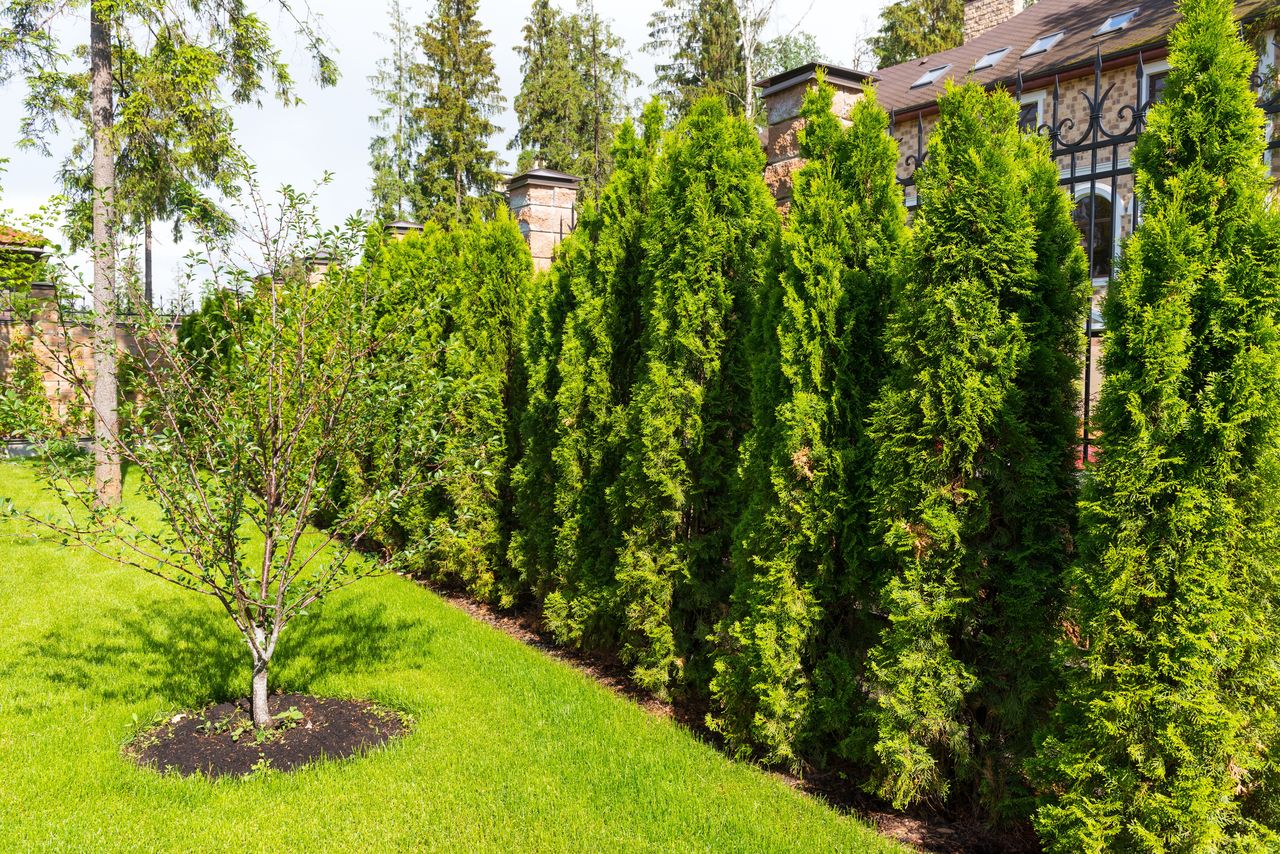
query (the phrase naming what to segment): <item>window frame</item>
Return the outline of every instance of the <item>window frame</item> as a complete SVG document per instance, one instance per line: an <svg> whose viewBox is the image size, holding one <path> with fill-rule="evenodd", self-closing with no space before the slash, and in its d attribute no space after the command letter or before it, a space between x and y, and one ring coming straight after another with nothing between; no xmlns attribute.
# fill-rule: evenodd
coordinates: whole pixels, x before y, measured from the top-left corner
<svg viewBox="0 0 1280 854"><path fill-rule="evenodd" d="M1120 246L1121 224L1125 208L1113 198L1110 187L1102 185L1092 185L1086 182L1079 185L1072 191L1073 208L1072 206L1073 224L1075 220L1074 213L1080 202L1092 195L1105 199L1111 206L1111 228L1110 241L1111 245L1110 266L1110 274L1104 277L1093 276L1094 264L1093 254L1089 245L1085 244L1086 257L1090 278L1094 288L1105 287L1114 277L1120 254ZM1081 228L1082 240L1085 233Z"/></svg>
<svg viewBox="0 0 1280 854"><path fill-rule="evenodd" d="M1140 96L1140 103L1145 107L1150 106L1152 82L1155 77L1168 74L1170 67L1167 59L1144 64L1143 71L1143 77Z"/></svg>
<svg viewBox="0 0 1280 854"><path fill-rule="evenodd" d="M1036 121L1035 126L1032 132L1038 133L1038 129L1045 123L1045 107L1047 96L1047 90L1039 90L1029 94L1023 94L1019 103L1020 114L1023 107L1033 104L1036 106Z"/></svg>
<svg viewBox="0 0 1280 854"><path fill-rule="evenodd" d="M938 82L952 67L952 63L948 63L943 65L934 67L929 69L915 82L909 88L912 90L925 87Z"/></svg>
<svg viewBox="0 0 1280 854"><path fill-rule="evenodd" d="M978 58L970 70L974 72L990 69L998 65L1012 51L1011 46L989 51ZM994 57L991 61L984 65L982 63L990 57Z"/></svg>

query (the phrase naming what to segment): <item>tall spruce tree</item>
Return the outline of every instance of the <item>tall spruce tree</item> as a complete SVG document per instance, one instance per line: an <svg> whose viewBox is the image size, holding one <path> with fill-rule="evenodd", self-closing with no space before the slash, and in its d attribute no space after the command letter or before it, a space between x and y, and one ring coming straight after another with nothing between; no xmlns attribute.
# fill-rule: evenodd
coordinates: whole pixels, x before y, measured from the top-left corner
<svg viewBox="0 0 1280 854"><path fill-rule="evenodd" d="M863 426L887 370L881 335L906 232L902 195L896 180L897 147L888 131L888 117L870 93L853 108L850 127L844 130L832 109L834 90L823 81L805 97L799 141L806 164L796 176L792 207L781 244L776 296L762 302L752 354L754 425L742 452L747 507L734 535L736 589L711 688L720 712L713 723L740 752L757 747L767 761L797 763L797 740L818 729L838 741L848 736L856 703L835 691L856 684L874 624L867 621L870 592L867 474L874 451ZM815 697L814 668L824 669L827 696Z"/></svg>
<svg viewBox="0 0 1280 854"><path fill-rule="evenodd" d="M706 684L705 640L712 630L717 605L728 598L729 577L725 563L736 507L733 486L737 447L750 424L750 355L746 346L754 302L761 289L777 225L776 205L762 179L763 155L753 125L734 117L720 97L702 100L668 139L653 182L651 220L646 234L643 282L651 300L638 383L627 410L627 456L611 497L623 538L616 571L624 620L622 654L641 686L665 694L689 669L704 668L688 682Z"/></svg>
<svg viewBox="0 0 1280 854"><path fill-rule="evenodd" d="M493 45L478 18L478 0L439 0L427 23L417 29L423 60L414 67L414 81L422 93L418 113L424 146L417 164L416 176L420 197L419 218L458 219L483 207L483 198L492 192L499 179L496 167L498 156L489 146L489 141L498 128L491 120L501 109L503 100L491 53Z"/></svg>
<svg viewBox="0 0 1280 854"><path fill-rule="evenodd" d="M1047 797L1036 824L1048 849L1056 851L1183 851L1276 850L1274 763L1277 740L1277 497L1280 491L1280 347L1275 325L1280 299L1280 227L1265 201L1263 118L1248 80L1257 58L1239 38L1230 0L1185 0L1170 42L1170 75L1162 102L1152 108L1133 157L1143 220L1127 245L1119 274L1105 301L1104 384L1098 412L1100 460L1089 474L1082 510L1082 557L1069 581L1071 644L1065 649L1069 687L1040 758Z"/></svg>
<svg viewBox="0 0 1280 854"><path fill-rule="evenodd" d="M522 59L522 85L514 105L519 127L509 147L520 150L517 169L524 171L538 164L583 177L593 197L599 193L611 169L610 151L614 134L626 107L627 88L638 78L626 69L622 42L596 13L590 0L582 0L577 14L563 14L547 0L536 0L523 29L524 43L515 49Z"/></svg>
<svg viewBox="0 0 1280 854"><path fill-rule="evenodd" d="M887 625L869 658L872 738L879 793L899 806L951 796L953 806L988 811L1009 803L1038 718L1048 710L1049 639L1056 630L1055 592L1069 554L1072 530L1075 388L1087 291L1083 259L1046 146L1023 138L1016 129L1016 106L1009 96L968 85L947 90L919 180L920 204L901 290L889 325L888 346L894 365L873 416L875 506L890 573L881 598Z"/></svg>
<svg viewBox="0 0 1280 854"><path fill-rule="evenodd" d="M670 114L676 117L686 115L698 100L707 95L721 96L736 113L744 110L741 94L744 89L745 67L739 31L738 12L733 0L663 0L663 6L649 19L650 39L644 50L663 58L656 66L655 92L664 102Z"/></svg>
<svg viewBox="0 0 1280 854"><path fill-rule="evenodd" d="M378 61L376 73L370 76L371 93L379 105L370 122L377 132L370 144L370 165L373 176L371 193L374 218L384 222L402 219L421 207L416 198L418 190L414 180L414 167L422 151L422 138L419 93L414 84L414 67L418 63L417 44L413 29L399 0L391 0L387 13L390 32L381 36L389 48L389 54Z"/></svg>

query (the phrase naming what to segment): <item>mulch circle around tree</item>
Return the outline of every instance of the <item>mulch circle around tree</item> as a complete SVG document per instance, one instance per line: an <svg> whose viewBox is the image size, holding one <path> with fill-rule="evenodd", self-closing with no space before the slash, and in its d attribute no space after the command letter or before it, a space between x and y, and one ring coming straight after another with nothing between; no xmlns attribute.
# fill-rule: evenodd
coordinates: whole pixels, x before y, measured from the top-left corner
<svg viewBox="0 0 1280 854"><path fill-rule="evenodd" d="M333 760L365 752L407 732L412 721L404 714L367 701L322 698L299 694L282 694L269 697L269 709L277 722L275 728L260 734L254 730L247 698L215 705L196 712L180 713L158 726L143 732L127 745L125 752L140 765L185 776L201 773L208 776L245 775L260 770L287 771L323 758Z"/></svg>

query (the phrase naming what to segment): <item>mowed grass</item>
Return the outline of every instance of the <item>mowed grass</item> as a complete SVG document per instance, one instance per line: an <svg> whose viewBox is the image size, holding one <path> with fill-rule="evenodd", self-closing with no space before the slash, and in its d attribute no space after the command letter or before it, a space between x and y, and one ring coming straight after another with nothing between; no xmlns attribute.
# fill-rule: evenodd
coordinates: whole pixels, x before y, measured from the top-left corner
<svg viewBox="0 0 1280 854"><path fill-rule="evenodd" d="M856 821L746 765L734 764L668 721L656 719L571 669L466 616L408 580L378 577L346 590L292 626L277 652L273 689L367 698L410 712L417 721L412 734L366 756L243 779L181 778L135 767L121 756L121 747L138 728L163 715L248 693L247 653L214 601L70 547L11 520L0 527L0 850L302 851L832 851L883 852L903 850ZM29 508L53 508L24 465L0 462L0 495Z"/></svg>

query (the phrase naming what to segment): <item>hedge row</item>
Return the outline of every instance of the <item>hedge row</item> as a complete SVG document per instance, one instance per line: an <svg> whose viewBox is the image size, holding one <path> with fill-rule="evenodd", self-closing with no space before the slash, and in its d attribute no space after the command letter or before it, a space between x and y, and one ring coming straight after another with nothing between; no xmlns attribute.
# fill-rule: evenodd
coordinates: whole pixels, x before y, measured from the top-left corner
<svg viewBox="0 0 1280 854"><path fill-rule="evenodd" d="M709 724L736 753L798 768L837 763L897 807L928 803L999 820L1032 818L1053 850L1212 850L1273 845L1278 668L1276 495L1280 493L1280 229L1264 198L1262 120L1247 82L1254 60L1236 32L1229 0L1185 0L1171 47L1169 84L1133 157L1144 216L1108 300L1099 464L1081 478L1076 468L1083 318L1091 295L1084 255L1045 140L1020 134L1013 99L969 84L947 91L919 178L919 207L909 228L894 175L898 154L884 111L868 96L840 123L825 84L807 96L800 142L804 158L784 227L762 178L764 159L753 127L710 99L667 134L656 107L617 135L614 176L596 203L587 203L550 272L533 280L517 228L507 219L370 245L366 263L386 279L387 370L405 386L335 489L368 490L397 474L396 448L413 437L407 400L433 399L450 413L437 490L398 511L383 533L387 542L426 543L421 571L504 607L535 607L560 643L618 655L653 693L707 703Z"/></svg>

